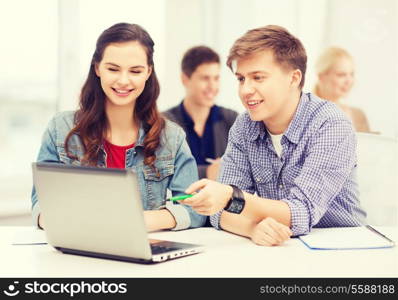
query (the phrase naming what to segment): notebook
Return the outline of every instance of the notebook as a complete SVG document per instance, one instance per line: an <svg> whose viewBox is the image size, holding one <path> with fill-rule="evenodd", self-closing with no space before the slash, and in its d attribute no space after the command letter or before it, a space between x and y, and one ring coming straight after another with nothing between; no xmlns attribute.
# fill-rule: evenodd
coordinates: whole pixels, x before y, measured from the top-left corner
<svg viewBox="0 0 398 300"><path fill-rule="evenodd" d="M353 227L319 228L315 228L307 235L298 237L305 245L311 249L317 250L362 249L373 249L395 247L395 242L383 234L372 227L368 225L367 226Z"/></svg>
<svg viewBox="0 0 398 300"><path fill-rule="evenodd" d="M149 240L145 223L137 176L132 170L120 169L112 169L74 166L55 163L39 163L32 163L34 184L37 192L41 212L44 222L46 238L48 243L63 253L74 254L142 263L154 263L202 252L204 247L195 244L156 240Z"/></svg>

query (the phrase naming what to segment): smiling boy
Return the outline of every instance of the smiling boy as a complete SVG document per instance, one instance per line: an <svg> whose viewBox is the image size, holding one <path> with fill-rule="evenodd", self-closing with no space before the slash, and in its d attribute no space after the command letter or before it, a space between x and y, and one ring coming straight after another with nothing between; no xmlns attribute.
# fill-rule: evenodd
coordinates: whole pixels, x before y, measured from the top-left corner
<svg viewBox="0 0 398 300"><path fill-rule="evenodd" d="M227 64L235 74L239 84L239 95L243 105L247 111L239 116L230 131L227 149L222 159L221 174L218 182L203 179L191 185L185 192L190 193L201 190L195 196L184 201L200 214L211 215L212 226L251 238L258 245L280 245L292 235L296 236L306 234L314 227L358 226L363 223L365 215L359 204L356 177L356 139L352 124L347 118L334 104L320 99L310 93L302 93L305 76L307 59L305 50L301 42L282 27L271 25L249 31L235 42L230 51Z"/></svg>
<svg viewBox="0 0 398 300"><path fill-rule="evenodd" d="M184 55L181 64L181 80L185 89L185 96L183 101L178 105L164 112L165 117L175 122L183 128L187 136L187 141L198 166L199 178L203 178L216 179L219 173L220 161L220 157L224 154L227 144L228 133L237 116L236 112L230 109L214 104L219 91L220 81L220 59L218 54L210 48L205 46L196 46L187 50Z"/></svg>

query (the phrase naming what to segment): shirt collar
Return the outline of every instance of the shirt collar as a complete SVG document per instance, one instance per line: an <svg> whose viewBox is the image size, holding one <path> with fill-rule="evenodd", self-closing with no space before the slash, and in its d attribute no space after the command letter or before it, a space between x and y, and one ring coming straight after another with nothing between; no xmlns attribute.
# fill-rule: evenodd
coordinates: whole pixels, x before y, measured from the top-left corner
<svg viewBox="0 0 398 300"><path fill-rule="evenodd" d="M216 105L213 105L210 111L210 113L208 117L207 122L209 121L212 123L218 121L222 119L222 115L220 113L220 107ZM183 100L180 105L180 109L185 123L187 126L194 126L194 123L192 119L186 110L183 104Z"/></svg>
<svg viewBox="0 0 398 300"><path fill-rule="evenodd" d="M248 135L249 140L255 141L256 140L260 138L260 139L264 139L265 136L267 132L264 123L261 121L256 121L252 123L252 124L249 136Z"/></svg>
<svg viewBox="0 0 398 300"><path fill-rule="evenodd" d="M194 125L194 123L192 119L185 109L184 105L183 104L183 100L180 105L180 110L184 120L184 124L185 123L187 127L193 127Z"/></svg>
<svg viewBox="0 0 398 300"><path fill-rule="evenodd" d="M210 120L213 122L214 122L218 121L222 119L222 115L220 113L220 107L216 105L213 105L210 112L209 119Z"/></svg>
<svg viewBox="0 0 398 300"><path fill-rule="evenodd" d="M305 123L306 118L305 113L306 115L306 109L308 101L310 101L309 96L310 95L306 93L302 93L295 113L287 129L284 134L289 141L295 144L299 144L298 143L302 134Z"/></svg>

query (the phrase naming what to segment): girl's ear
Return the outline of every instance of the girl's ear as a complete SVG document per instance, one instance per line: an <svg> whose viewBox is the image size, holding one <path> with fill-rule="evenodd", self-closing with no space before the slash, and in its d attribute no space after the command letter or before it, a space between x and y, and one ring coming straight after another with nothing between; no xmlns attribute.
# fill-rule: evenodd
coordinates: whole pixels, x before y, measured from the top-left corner
<svg viewBox="0 0 398 300"><path fill-rule="evenodd" d="M146 80L148 80L148 79L152 73L153 67L151 66L149 66L147 75Z"/></svg>
<svg viewBox="0 0 398 300"><path fill-rule="evenodd" d="M98 78L99 76L100 78L99 72L99 68L97 63L95 63L94 68L95 68L95 72Z"/></svg>

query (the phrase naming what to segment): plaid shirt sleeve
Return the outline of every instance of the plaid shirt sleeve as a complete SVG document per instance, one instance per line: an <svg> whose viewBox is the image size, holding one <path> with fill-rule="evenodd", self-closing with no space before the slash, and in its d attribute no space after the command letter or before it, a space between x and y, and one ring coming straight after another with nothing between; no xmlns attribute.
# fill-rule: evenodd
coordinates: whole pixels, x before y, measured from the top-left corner
<svg viewBox="0 0 398 300"><path fill-rule="evenodd" d="M343 185L348 179L351 172L356 162L356 137L351 123L346 120L326 121L321 128L315 133L308 143L308 148L304 163L300 173L294 180L294 186L290 189L290 193L285 199L280 200L285 202L289 205L291 212L291 228L294 236L306 234L310 231L313 225L317 224L328 208L331 202L341 190Z"/></svg>
<svg viewBox="0 0 398 300"><path fill-rule="evenodd" d="M218 181L225 184L229 184L237 186L241 189L249 193L253 193L255 192L252 174L247 152L246 146L244 142L245 138L243 133L244 129L242 114L230 129L227 148L222 158L220 174ZM223 210L221 210L214 215L210 216L210 221L213 227L220 230L220 218Z"/></svg>

